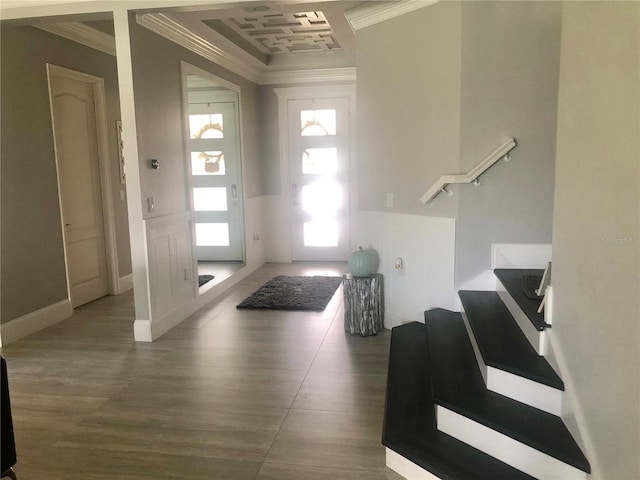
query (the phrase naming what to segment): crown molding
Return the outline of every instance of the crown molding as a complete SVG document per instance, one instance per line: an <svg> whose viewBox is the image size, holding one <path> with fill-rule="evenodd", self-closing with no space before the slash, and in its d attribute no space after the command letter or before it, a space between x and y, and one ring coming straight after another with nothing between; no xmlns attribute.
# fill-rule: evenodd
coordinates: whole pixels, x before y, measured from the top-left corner
<svg viewBox="0 0 640 480"><path fill-rule="evenodd" d="M143 14L135 16L138 24L179 45L237 74L255 83L259 83L260 77L262 72L245 61L241 60L235 55L228 50L215 45L203 37L195 33L185 26L166 15L162 14Z"/></svg>
<svg viewBox="0 0 640 480"><path fill-rule="evenodd" d="M440 0L412 0L410 1L399 1L392 3L387 3L381 4L377 2L368 2L367 4L345 12L345 16L351 25L354 31L359 30L416 10L420 9L438 2Z"/></svg>
<svg viewBox="0 0 640 480"><path fill-rule="evenodd" d="M174 8L207 9L217 4L226 4L229 0L0 0L0 19L5 20L32 19L46 17L56 17L69 15L90 14L103 14L107 12L144 10L151 9ZM245 3L253 0L234 0L234 3Z"/></svg>
<svg viewBox="0 0 640 480"><path fill-rule="evenodd" d="M64 23L38 24L34 26L44 31L67 39L114 56L116 55L116 50L115 37L79 22L66 22Z"/></svg>
<svg viewBox="0 0 640 480"><path fill-rule="evenodd" d="M263 85L324 82L335 82L339 81L352 82L356 80L356 67L346 67L344 68L338 68L316 69L290 71L268 72L264 72L261 77L259 83Z"/></svg>

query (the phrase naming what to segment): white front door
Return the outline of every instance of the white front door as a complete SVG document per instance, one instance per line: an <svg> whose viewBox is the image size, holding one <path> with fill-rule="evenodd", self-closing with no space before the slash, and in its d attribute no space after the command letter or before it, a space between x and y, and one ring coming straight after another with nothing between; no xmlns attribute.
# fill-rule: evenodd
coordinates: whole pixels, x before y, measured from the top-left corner
<svg viewBox="0 0 640 480"><path fill-rule="evenodd" d="M195 224L195 251L197 260L236 261L243 261L243 239L242 196L240 178L240 160L236 102L220 102L194 103L190 95L189 102L189 125L192 198Z"/></svg>
<svg viewBox="0 0 640 480"><path fill-rule="evenodd" d="M98 140L94 86L92 82L73 77L56 70L50 70L50 87L55 148L57 161L70 293L73 308L79 306L108 294L108 276L105 243L105 235L99 161Z"/></svg>
<svg viewBox="0 0 640 480"><path fill-rule="evenodd" d="M326 99L288 100L290 188L292 219L292 261L342 261L347 259L350 252L349 201L349 100L345 98Z"/></svg>

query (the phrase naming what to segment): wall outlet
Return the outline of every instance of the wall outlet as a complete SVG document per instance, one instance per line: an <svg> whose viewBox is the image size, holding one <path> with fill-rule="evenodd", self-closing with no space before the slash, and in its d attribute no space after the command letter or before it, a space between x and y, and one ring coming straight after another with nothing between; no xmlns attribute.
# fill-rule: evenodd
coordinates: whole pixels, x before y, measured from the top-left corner
<svg viewBox="0 0 640 480"><path fill-rule="evenodd" d="M386 207L388 208L392 208L394 205L394 194L392 193L386 193Z"/></svg>
<svg viewBox="0 0 640 480"><path fill-rule="evenodd" d="M258 234L254 234L253 236L253 240L255 241L259 241L260 239L260 235Z"/></svg>
<svg viewBox="0 0 640 480"><path fill-rule="evenodd" d="M395 259L394 266L395 270L399 273L403 273L404 267L404 260L401 258L399 257Z"/></svg>

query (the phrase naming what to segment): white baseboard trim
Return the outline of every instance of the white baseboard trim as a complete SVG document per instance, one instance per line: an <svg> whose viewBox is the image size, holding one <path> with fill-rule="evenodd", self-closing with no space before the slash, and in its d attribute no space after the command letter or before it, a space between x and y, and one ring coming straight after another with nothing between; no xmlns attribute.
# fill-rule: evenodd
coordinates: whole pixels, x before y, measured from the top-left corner
<svg viewBox="0 0 640 480"><path fill-rule="evenodd" d="M386 448L386 466L391 469L406 479L411 480L440 480L440 478L412 462L389 448Z"/></svg>
<svg viewBox="0 0 640 480"><path fill-rule="evenodd" d="M153 341L151 325L151 320L142 320L138 319L134 321L134 340L137 342L151 342Z"/></svg>
<svg viewBox="0 0 640 480"><path fill-rule="evenodd" d="M187 318L198 309L194 301L190 301L185 303L169 314L159 319L155 319L150 323L151 337L150 341L154 341Z"/></svg>
<svg viewBox="0 0 640 480"><path fill-rule="evenodd" d="M5 346L9 344L54 324L71 316L73 311L69 298L61 301L7 322L0 326L0 346Z"/></svg>
<svg viewBox="0 0 640 480"><path fill-rule="evenodd" d="M118 282L118 294L125 292L133 288L133 277L132 273L121 277L119 277Z"/></svg>

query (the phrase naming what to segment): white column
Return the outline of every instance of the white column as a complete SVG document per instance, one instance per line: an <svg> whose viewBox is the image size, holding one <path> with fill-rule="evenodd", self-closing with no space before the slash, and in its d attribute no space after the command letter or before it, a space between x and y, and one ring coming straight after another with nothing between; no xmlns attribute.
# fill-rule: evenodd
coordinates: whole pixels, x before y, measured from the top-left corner
<svg viewBox="0 0 640 480"><path fill-rule="evenodd" d="M152 317L149 264L148 259L145 225L143 217L141 187L137 143L136 119L128 13L127 8L123 6L114 8L113 14L116 48L120 104L123 134L128 211L135 307L134 337L136 341L152 341L151 327Z"/></svg>

